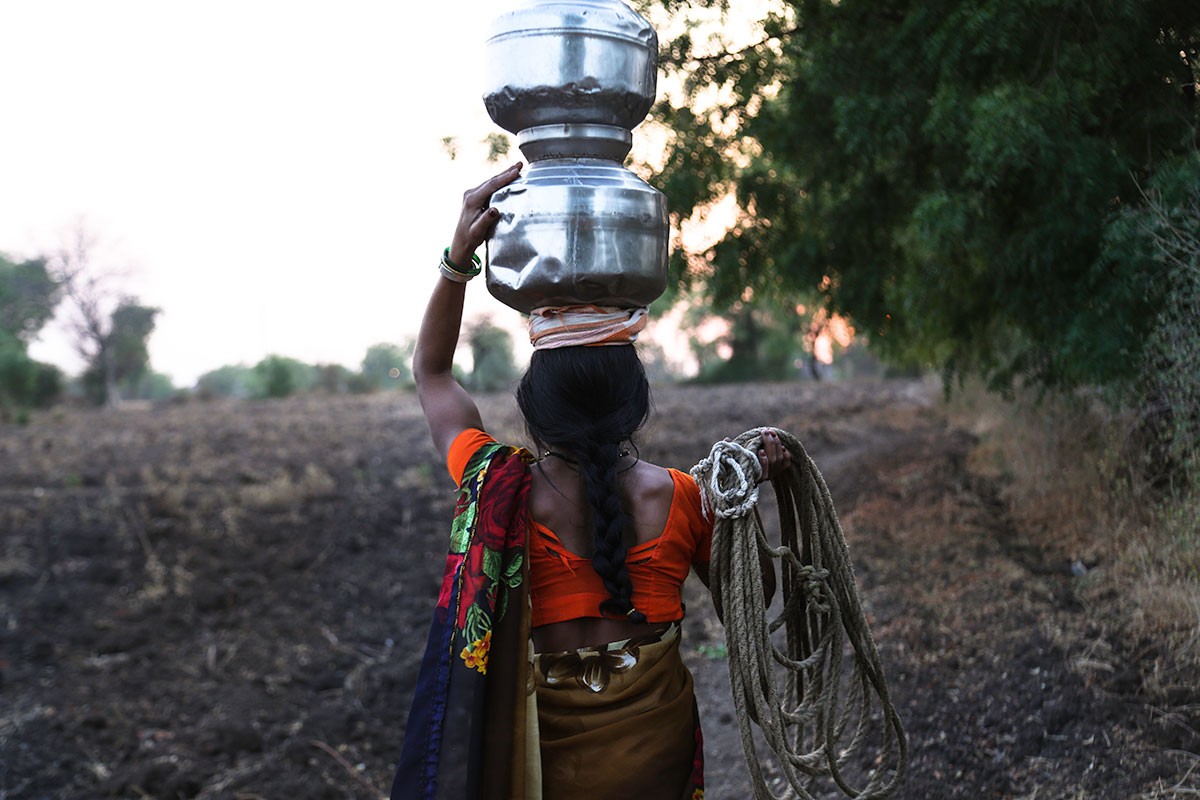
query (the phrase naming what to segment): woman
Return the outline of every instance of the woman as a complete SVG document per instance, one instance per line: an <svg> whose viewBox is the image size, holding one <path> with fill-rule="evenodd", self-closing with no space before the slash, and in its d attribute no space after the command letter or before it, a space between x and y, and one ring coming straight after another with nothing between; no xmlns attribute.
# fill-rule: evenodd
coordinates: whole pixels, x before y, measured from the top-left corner
<svg viewBox="0 0 1200 800"><path fill-rule="evenodd" d="M451 373L467 280L474 252L492 232L500 214L487 203L494 192L519 177L519 163L469 192L420 329L412 370L434 443L461 489L445 583L392 797L689 798L703 797L702 753L691 677L679 657L680 587L692 567L705 583L712 528L690 475L641 461L632 439L649 415L649 387L632 343L645 321L642 311L555 309L534 311L530 327L535 350L516 396L538 456L502 447L486 433L476 405ZM766 477L788 466L790 456L772 432L760 456ZM526 628L508 610L527 603L530 613ZM523 701L509 685L534 687ZM521 640L531 639L535 655L529 663ZM467 727L473 731L464 744L456 734ZM773 570L764 572L773 594Z"/></svg>

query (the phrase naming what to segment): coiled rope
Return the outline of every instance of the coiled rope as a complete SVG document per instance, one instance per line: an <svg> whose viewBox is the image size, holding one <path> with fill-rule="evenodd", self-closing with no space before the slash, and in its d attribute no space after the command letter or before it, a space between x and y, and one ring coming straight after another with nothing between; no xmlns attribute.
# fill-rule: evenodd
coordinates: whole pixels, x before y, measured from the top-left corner
<svg viewBox="0 0 1200 800"><path fill-rule="evenodd" d="M709 456L691 470L709 510L716 515L709 577L714 603L724 623L732 693L745 755L757 800L779 799L767 787L751 724L756 724L789 786L801 800L813 800L809 791L819 778L829 777L849 797L871 800L889 797L900 784L907 762L907 739L890 698L879 657L860 604L848 549L827 485L798 439L778 429L780 441L791 453L792 467L773 481L781 523L781 547L770 547L756 506L761 468L757 455L764 427L714 445ZM760 555L781 560L782 611L768 622ZM864 747L878 747L878 752L866 759L866 785L856 790L842 769ZM772 641L772 633L784 629L782 649ZM849 665L843 661L847 643L853 655ZM777 677L785 674L782 692Z"/></svg>

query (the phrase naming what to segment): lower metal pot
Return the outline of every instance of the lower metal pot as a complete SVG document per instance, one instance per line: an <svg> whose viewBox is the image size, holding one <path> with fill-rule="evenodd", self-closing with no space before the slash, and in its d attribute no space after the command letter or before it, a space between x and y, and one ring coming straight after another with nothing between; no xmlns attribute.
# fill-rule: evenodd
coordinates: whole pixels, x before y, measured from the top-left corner
<svg viewBox="0 0 1200 800"><path fill-rule="evenodd" d="M663 293L667 280L669 226L665 196L622 166L604 159L578 158L534 161L519 180L495 193L490 204L502 213L487 249L487 287L497 299L524 314L545 305L597 304L631 308L647 305Z"/></svg>

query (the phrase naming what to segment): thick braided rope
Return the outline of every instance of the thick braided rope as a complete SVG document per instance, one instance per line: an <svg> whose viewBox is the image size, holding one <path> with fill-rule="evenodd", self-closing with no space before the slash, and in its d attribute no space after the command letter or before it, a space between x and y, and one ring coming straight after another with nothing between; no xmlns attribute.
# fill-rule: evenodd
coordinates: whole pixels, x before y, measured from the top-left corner
<svg viewBox="0 0 1200 800"><path fill-rule="evenodd" d="M792 469L773 480L781 521L781 547L770 547L756 508L761 427L714 446L711 454L692 470L708 510L715 514L710 580L715 605L725 625L732 693L747 764L757 800L792 796L812 800L809 790L818 778L829 777L843 793L858 800L874 800L890 796L900 784L907 760L907 740L887 688L880 660L859 600L848 549L829 491L817 468L795 437L780 429L779 438L792 455ZM782 610L768 622L759 555L781 560ZM751 723L755 723L793 793L777 797L767 787ZM854 789L842 770L858 751L878 747L873 757L855 759L856 764L868 764L864 787ZM770 636L782 627L784 646L780 649ZM853 653L849 665L842 664L847 645ZM777 675L783 672L782 690Z"/></svg>
<svg viewBox="0 0 1200 800"><path fill-rule="evenodd" d="M726 519L744 516L758 503L758 484L761 469L756 453L733 441L725 440L714 444L709 456L692 468L691 473L699 485L702 474L707 480L707 484L701 487L707 508L714 511L719 518Z"/></svg>

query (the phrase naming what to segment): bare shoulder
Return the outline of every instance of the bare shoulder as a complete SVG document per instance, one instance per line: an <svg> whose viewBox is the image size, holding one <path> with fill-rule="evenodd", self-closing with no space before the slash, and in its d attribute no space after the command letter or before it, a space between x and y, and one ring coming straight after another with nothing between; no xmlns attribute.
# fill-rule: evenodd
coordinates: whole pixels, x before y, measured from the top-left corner
<svg viewBox="0 0 1200 800"><path fill-rule="evenodd" d="M639 461L629 471L626 483L630 498L636 503L654 504L663 503L670 504L674 490L674 481L668 469L645 461Z"/></svg>

